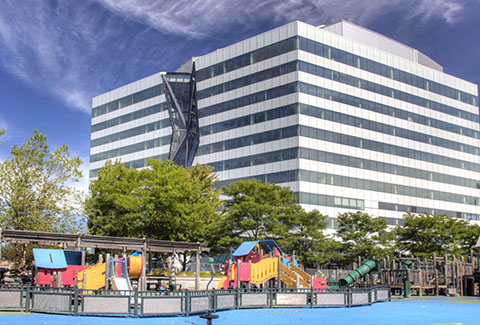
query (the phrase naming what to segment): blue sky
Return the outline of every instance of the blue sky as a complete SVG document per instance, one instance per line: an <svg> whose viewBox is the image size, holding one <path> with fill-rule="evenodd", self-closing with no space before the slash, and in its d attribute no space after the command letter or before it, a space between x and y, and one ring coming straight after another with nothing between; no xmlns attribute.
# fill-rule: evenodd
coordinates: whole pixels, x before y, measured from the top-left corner
<svg viewBox="0 0 480 325"><path fill-rule="evenodd" d="M8 133L2 137L3 144L0 148L0 159L4 158L12 144L25 142L35 128L46 134L50 145L55 149L64 142L70 146L71 152L84 160L84 171L88 170L91 98L99 94L160 71L172 71L191 57L207 53L294 20L301 20L314 25L327 24L345 19L381 33L417 49L443 65L445 72L477 84L480 82L480 0L240 0L59 0L1 0L0 5L0 128L5 127Z"/></svg>

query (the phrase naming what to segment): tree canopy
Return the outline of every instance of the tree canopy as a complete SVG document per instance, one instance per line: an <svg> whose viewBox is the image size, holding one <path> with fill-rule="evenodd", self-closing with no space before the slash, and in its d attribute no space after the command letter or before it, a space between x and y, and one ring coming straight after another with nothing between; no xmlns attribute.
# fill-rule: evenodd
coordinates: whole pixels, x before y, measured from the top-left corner
<svg viewBox="0 0 480 325"><path fill-rule="evenodd" d="M405 224L396 228L396 232L398 237L397 245L402 251L410 253L415 256L422 258L427 257L431 257L434 253L438 255L451 254L458 255L465 254L469 254L470 248L474 245L476 240L480 234L480 227L477 225L470 225L467 221L451 217L446 215L414 214L408 213L404 216Z"/></svg>
<svg viewBox="0 0 480 325"><path fill-rule="evenodd" d="M337 235L341 238L343 247L342 250L346 262L351 263L356 261L359 256L363 258L382 258L387 255L389 250L391 237L387 230L387 224L384 219L374 218L368 214L360 211L354 212L348 212L338 215L338 228Z"/></svg>
<svg viewBox="0 0 480 325"><path fill-rule="evenodd" d="M197 241L209 241L211 236L211 228L218 216L217 209L221 206L220 193L214 187L217 177L210 166L195 165L187 170L168 161L161 161L152 159L148 161L149 168L141 170L129 169L119 162L114 163L108 162L99 172L98 179L91 183L90 195L85 204L85 209L88 216L88 228L91 233L99 235L154 238L166 240Z"/></svg>
<svg viewBox="0 0 480 325"><path fill-rule="evenodd" d="M294 226L296 215L301 209L295 202L297 198L290 189L270 183L263 183L259 180L255 179L249 179L239 181L230 185L230 187L223 187L223 192L228 198L226 201L224 214L221 223L219 226L221 235L218 244L226 247L238 245L243 241L240 235L246 240L253 240L283 238L287 236L289 230Z"/></svg>
<svg viewBox="0 0 480 325"><path fill-rule="evenodd" d="M326 216L322 215L319 211L315 210L307 212L302 209L296 213L293 227L285 238L278 240L281 248L289 252L295 252L298 260L305 266L309 266L313 267L327 264L333 261L337 261L341 259L340 247L340 243L331 237L326 235L325 231L327 227Z"/></svg>
<svg viewBox="0 0 480 325"><path fill-rule="evenodd" d="M47 143L47 137L37 130L33 134L23 146L13 145L9 155L0 165L0 226L8 229L59 232L78 232L81 228L80 212L81 200L81 193L70 185L79 180L82 176L80 169L82 162L79 157L72 157L66 144L52 152ZM5 131L0 130L0 135Z"/></svg>

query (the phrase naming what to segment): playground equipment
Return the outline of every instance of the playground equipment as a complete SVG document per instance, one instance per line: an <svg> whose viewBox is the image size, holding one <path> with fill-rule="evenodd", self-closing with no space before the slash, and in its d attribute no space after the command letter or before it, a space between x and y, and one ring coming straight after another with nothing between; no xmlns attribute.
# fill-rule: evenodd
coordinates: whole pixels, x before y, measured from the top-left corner
<svg viewBox="0 0 480 325"><path fill-rule="evenodd" d="M219 288L223 289L239 287L249 287L253 286L262 287L268 287L309 288L313 285L313 289L326 290L326 278L314 279L300 267L294 257L286 256L274 240L261 240L259 241L251 241L242 243L232 255L237 261L227 261L224 268L226 276L219 281Z"/></svg>
<svg viewBox="0 0 480 325"><path fill-rule="evenodd" d="M130 279L138 280L142 273L143 257L138 252L130 256L124 256L117 259L111 257L107 254L107 261L103 263L98 263L82 271L78 276L78 288L82 289L95 290L106 288L110 283L113 290L132 290L132 287Z"/></svg>
<svg viewBox="0 0 480 325"><path fill-rule="evenodd" d="M47 285L56 287L65 286L76 286L80 289L95 290L106 288L109 283L114 290L132 290L131 279L138 280L142 274L143 257L139 251L130 256L125 256L115 259L107 255L107 261L98 263L89 267L83 264L84 256L84 252L80 251L71 251L59 249L33 249L35 264L35 283L38 285Z"/></svg>
<svg viewBox="0 0 480 325"><path fill-rule="evenodd" d="M342 286L346 286L350 285L367 274L372 271L378 271L377 264L378 266L378 261L373 259L365 261L359 268L358 268L351 273L344 277L339 280L339 285Z"/></svg>
<svg viewBox="0 0 480 325"><path fill-rule="evenodd" d="M64 286L73 286L77 284L77 274L88 267L82 264L82 251L72 251L56 249L41 249L35 248L33 251L35 262L35 283L39 285Z"/></svg>

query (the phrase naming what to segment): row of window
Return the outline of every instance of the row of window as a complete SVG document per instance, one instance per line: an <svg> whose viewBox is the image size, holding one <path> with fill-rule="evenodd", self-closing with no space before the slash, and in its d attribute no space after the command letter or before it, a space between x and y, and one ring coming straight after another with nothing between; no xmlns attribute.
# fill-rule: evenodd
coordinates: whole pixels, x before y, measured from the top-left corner
<svg viewBox="0 0 480 325"><path fill-rule="evenodd" d="M303 37L296 36L244 54L202 69L197 72L197 80L202 81L246 66L298 49L336 61L392 79L422 89L473 105L478 106L478 97L439 83L374 61Z"/></svg>
<svg viewBox="0 0 480 325"><path fill-rule="evenodd" d="M213 124L207 125L200 128L200 134L203 136L207 135L221 132L238 128L259 123L297 114L298 114L299 110L299 104L291 104L289 105L283 106L249 115L247 115Z"/></svg>
<svg viewBox="0 0 480 325"><path fill-rule="evenodd" d="M480 172L480 165L475 163L439 155L399 146L343 134L309 127L301 125L298 135L321 140L379 152L424 161L457 168Z"/></svg>
<svg viewBox="0 0 480 325"><path fill-rule="evenodd" d="M199 109L199 116L200 118L217 114L231 110L241 107L265 101L271 99L294 93L298 91L298 82L294 82L280 86L272 88L252 94L240 97L230 100Z"/></svg>
<svg viewBox="0 0 480 325"><path fill-rule="evenodd" d="M244 54L208 67L201 69L197 71L197 81L201 81L226 73L270 58L298 49L298 37L292 37L281 41Z"/></svg>
<svg viewBox="0 0 480 325"><path fill-rule="evenodd" d="M198 99L204 99L216 95L230 91L253 84L259 82L274 78L283 75L293 72L298 70L298 61L293 61L280 65L245 76L223 83L198 91Z"/></svg>
<svg viewBox="0 0 480 325"><path fill-rule="evenodd" d="M297 192L296 195L298 199L298 203L303 204L316 205L320 206L335 207L351 209L358 210L364 210L364 200L352 198L338 197L333 196L310 193L302 192Z"/></svg>
<svg viewBox="0 0 480 325"><path fill-rule="evenodd" d="M162 120L147 124L143 125L123 131L112 134L99 138L91 140L91 147L94 147L121 140L154 131L170 126L170 119L168 118Z"/></svg>
<svg viewBox="0 0 480 325"><path fill-rule="evenodd" d="M124 155L133 153L166 145L170 144L171 135L162 137L130 145L111 150L91 155L90 158L90 163L98 161L112 159Z"/></svg>
<svg viewBox="0 0 480 325"><path fill-rule="evenodd" d="M474 180L461 177L408 167L386 163L334 153L299 147L293 147L287 149L269 152L243 157L209 163L217 172L265 164L267 164L299 158L321 162L379 172L425 180L471 188L478 188L479 184L478 180Z"/></svg>
<svg viewBox="0 0 480 325"><path fill-rule="evenodd" d="M478 121L478 114L474 114L443 104L418 96L369 81L355 77L329 69L305 62L299 60L299 70L311 74L359 88L393 98L427 108L454 116L473 121Z"/></svg>
<svg viewBox="0 0 480 325"><path fill-rule="evenodd" d="M430 118L422 115L385 105L372 101L342 93L305 83L299 81L299 91L303 93L333 101L357 107L371 111L398 118L433 127L460 134L471 135L469 136L478 137L478 132L475 130L464 128L457 125Z"/></svg>
<svg viewBox="0 0 480 325"><path fill-rule="evenodd" d="M129 106L134 104L163 94L163 89L162 85L157 85L152 87L130 95L121 98L99 106L92 108L92 117L96 117L119 109L124 107Z"/></svg>
<svg viewBox="0 0 480 325"><path fill-rule="evenodd" d="M446 210L437 209L420 207L404 205L396 204L395 203L379 202L379 209L394 211L399 211L407 213L407 212L414 213L428 213L432 215L442 215L444 214L453 217L472 220L480 220L480 215L475 214L458 212Z"/></svg>
<svg viewBox="0 0 480 325"><path fill-rule="evenodd" d="M420 198L437 200L472 205L479 205L479 201L477 197L463 195L409 186L394 184L383 182L364 179L344 176L324 173L306 170L298 170L298 180L303 181L322 184L333 185L350 188L400 195Z"/></svg>
<svg viewBox="0 0 480 325"><path fill-rule="evenodd" d="M273 130L209 144L200 147L197 154L202 155L253 145L261 143L293 137L298 135L316 139L360 148L410 158L473 171L480 172L480 165L471 162L412 149L353 136L309 127L301 125L301 126L296 125L277 130Z"/></svg>
<svg viewBox="0 0 480 325"><path fill-rule="evenodd" d="M479 201L477 197L469 196L414 187L394 184L363 179L344 176L305 170L290 170L281 172L265 174L247 178L255 178L259 179L263 182L275 183L277 184L289 182L302 181L324 184L371 191L421 198L472 205L479 205ZM223 186L244 178L239 179L222 181L217 183L217 187ZM323 202L318 202L317 205L324 205ZM345 207L346 206L336 205L337 206Z"/></svg>
<svg viewBox="0 0 480 325"><path fill-rule="evenodd" d="M369 130L402 138L429 144L449 149L476 155L479 155L478 147L454 141L439 137L427 135L427 134L414 131L374 121L319 108L318 107L301 104L300 107L300 114L311 116L335 122Z"/></svg>
<svg viewBox="0 0 480 325"><path fill-rule="evenodd" d="M119 125L125 123L161 112L167 110L167 104L168 103L164 102L159 104L147 107L143 109L133 112L102 122L95 124L91 125L91 132L93 133L101 130Z"/></svg>
<svg viewBox="0 0 480 325"><path fill-rule="evenodd" d="M284 64L233 80L199 91L198 95L200 99L206 98L215 95L268 79L297 70L349 85L386 96L394 98L420 106L451 115L470 120L477 120L477 115L446 105L401 91L342 73L302 61L293 61ZM473 136L476 131L468 130L469 136Z"/></svg>
<svg viewBox="0 0 480 325"><path fill-rule="evenodd" d="M457 100L473 105L478 106L478 97L456 89L425 78L415 75L363 57L332 47L326 45L300 36L300 44L299 48L304 51L330 59L376 74L419 88L438 94Z"/></svg>
<svg viewBox="0 0 480 325"><path fill-rule="evenodd" d="M407 111L349 95L320 87L311 85L301 82L295 82L272 88L262 91L206 107L199 110L199 116L203 117L235 109L240 107L257 103L267 100L293 93L299 90L304 93L371 111L409 121L463 135L470 136L477 138L478 134L476 130L461 127L461 126ZM470 146L469 151L472 151Z"/></svg>

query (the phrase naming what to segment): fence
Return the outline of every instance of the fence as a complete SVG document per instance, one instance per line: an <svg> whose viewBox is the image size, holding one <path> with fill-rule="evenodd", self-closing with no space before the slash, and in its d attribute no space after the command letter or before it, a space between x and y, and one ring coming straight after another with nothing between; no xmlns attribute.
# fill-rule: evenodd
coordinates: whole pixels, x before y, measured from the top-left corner
<svg viewBox="0 0 480 325"><path fill-rule="evenodd" d="M184 315L203 313L210 310L214 311L249 308L304 307L314 308L321 307L347 307L371 304L377 302L390 300L390 286L374 286L366 288L353 288L333 290L327 289L246 289L195 291L172 291L168 292L146 291L90 290L80 290L76 288L53 288L22 286L0 286L0 310L13 310L69 314L76 315L116 315L136 317L143 316Z"/></svg>

